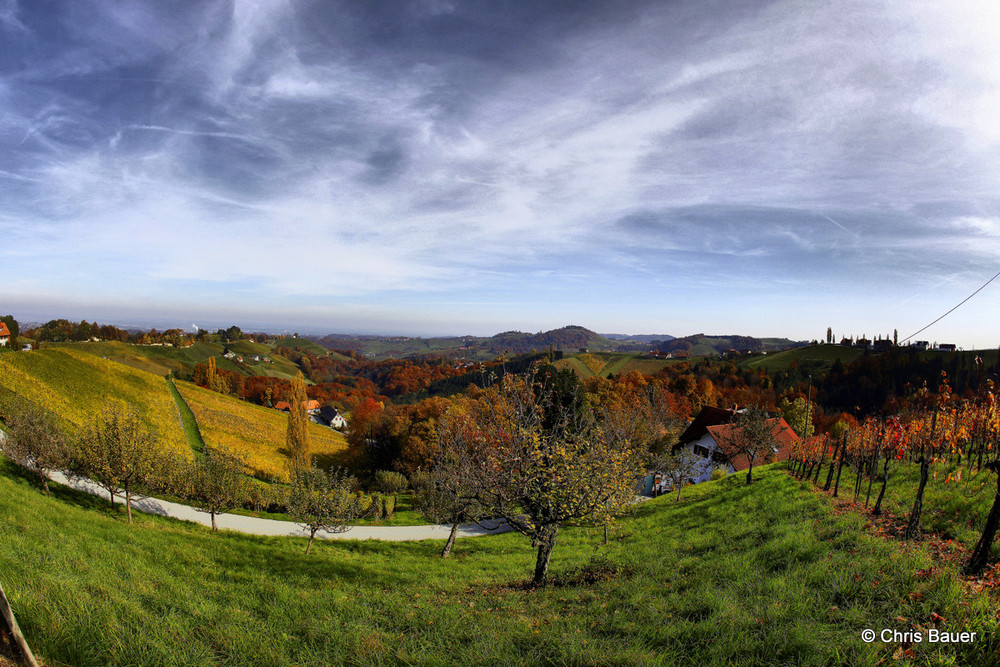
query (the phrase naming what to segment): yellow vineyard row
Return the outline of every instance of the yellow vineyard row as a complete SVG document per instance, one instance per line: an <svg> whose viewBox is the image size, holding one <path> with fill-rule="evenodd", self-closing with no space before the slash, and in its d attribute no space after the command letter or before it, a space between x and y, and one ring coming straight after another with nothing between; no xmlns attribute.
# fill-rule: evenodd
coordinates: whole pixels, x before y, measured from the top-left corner
<svg viewBox="0 0 1000 667"><path fill-rule="evenodd" d="M156 433L164 448L186 457L191 457L191 451L182 427L176 406L163 377L103 359L81 351L64 348L54 348L24 353L9 353L0 355L0 408L19 397L53 412L75 427L84 427L108 406L118 403L134 407L147 427Z"/></svg>
<svg viewBox="0 0 1000 667"><path fill-rule="evenodd" d="M285 443L288 417L282 412L248 403L184 382L177 382L177 387L194 414L204 441L211 448L228 451L241 457L252 470L264 476L283 481L289 481L289 458ZM323 461L335 460L346 452L347 445L343 436L336 431L311 423L308 430L311 454Z"/></svg>

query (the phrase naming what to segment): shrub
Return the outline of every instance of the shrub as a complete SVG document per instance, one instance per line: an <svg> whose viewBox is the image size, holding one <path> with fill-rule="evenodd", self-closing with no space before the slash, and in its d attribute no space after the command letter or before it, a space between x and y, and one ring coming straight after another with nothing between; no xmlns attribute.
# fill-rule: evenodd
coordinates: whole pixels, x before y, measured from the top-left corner
<svg viewBox="0 0 1000 667"><path fill-rule="evenodd" d="M409 483L405 475L397 472L384 470L380 470L375 473L374 489L380 492L388 494L396 494L404 492L409 488Z"/></svg>
<svg viewBox="0 0 1000 667"><path fill-rule="evenodd" d="M728 476L728 472L723 468L715 468L711 475L711 480L715 481L723 479Z"/></svg>
<svg viewBox="0 0 1000 667"><path fill-rule="evenodd" d="M396 502L395 496L387 496L382 496L382 518L391 519L394 513Z"/></svg>

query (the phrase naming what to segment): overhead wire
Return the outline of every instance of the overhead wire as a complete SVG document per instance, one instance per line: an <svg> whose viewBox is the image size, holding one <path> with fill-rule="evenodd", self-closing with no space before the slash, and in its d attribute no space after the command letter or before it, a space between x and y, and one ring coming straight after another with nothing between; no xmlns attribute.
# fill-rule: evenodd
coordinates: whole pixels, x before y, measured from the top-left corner
<svg viewBox="0 0 1000 667"><path fill-rule="evenodd" d="M971 294L945 313L927 325L907 337L902 339L903 343L924 331L943 319L972 298L1000 276L1000 271L992 277Z"/></svg>

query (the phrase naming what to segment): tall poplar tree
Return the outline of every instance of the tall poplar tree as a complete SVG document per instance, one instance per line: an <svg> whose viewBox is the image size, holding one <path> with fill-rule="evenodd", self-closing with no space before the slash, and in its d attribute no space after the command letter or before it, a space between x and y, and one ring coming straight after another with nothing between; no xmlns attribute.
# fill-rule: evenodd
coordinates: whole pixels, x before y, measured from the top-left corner
<svg viewBox="0 0 1000 667"><path fill-rule="evenodd" d="M305 381L300 371L292 380L288 401L290 405L286 439L286 444L289 454L293 479L297 479L302 472L311 468L311 461L307 427L308 421L304 407L307 400Z"/></svg>

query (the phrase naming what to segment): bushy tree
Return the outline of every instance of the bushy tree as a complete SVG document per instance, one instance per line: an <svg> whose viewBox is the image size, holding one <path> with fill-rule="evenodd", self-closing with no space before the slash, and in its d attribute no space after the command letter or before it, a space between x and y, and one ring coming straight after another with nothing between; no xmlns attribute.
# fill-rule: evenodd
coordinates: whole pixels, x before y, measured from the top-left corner
<svg viewBox="0 0 1000 667"><path fill-rule="evenodd" d="M113 406L104 410L94 422L84 429L74 460L74 471L87 477L109 492L110 502L114 507L114 493L121 488L125 494L128 522L132 524L131 493L136 487L145 484L152 478L156 462L161 457L156 436L145 427L134 409L121 406Z"/></svg>
<svg viewBox="0 0 1000 667"><path fill-rule="evenodd" d="M19 465L35 473L45 493L49 495L48 474L54 470L66 467L70 464L71 447L65 434L56 422L52 414L31 404L24 403L14 407L7 419L8 430L6 437L0 436L0 444L5 455Z"/></svg>
<svg viewBox="0 0 1000 667"><path fill-rule="evenodd" d="M470 481L487 512L503 518L516 530L530 538L537 551L533 585L545 585L551 555L560 529L567 523L585 521L601 523L634 499L636 483L641 473L643 444L622 437L613 426L599 420L588 410L576 411L573 402L563 402L559 395L549 391L536 378L505 376L499 386L483 392L473 416L474 428L465 433L463 447L472 453L475 465L469 466Z"/></svg>
<svg viewBox="0 0 1000 667"><path fill-rule="evenodd" d="M191 464L189 481L182 490L182 495L196 510L210 514L212 531L217 531L216 516L242 505L247 496L248 481L245 476L246 465L240 458L227 452L213 450Z"/></svg>
<svg viewBox="0 0 1000 667"><path fill-rule="evenodd" d="M326 471L313 465L299 473L294 480L289 497L289 513L310 533L305 553L309 554L315 535L321 530L333 533L341 533L350 529L350 524L362 516L363 505L359 496L351 492L352 479L345 470L337 468Z"/></svg>

